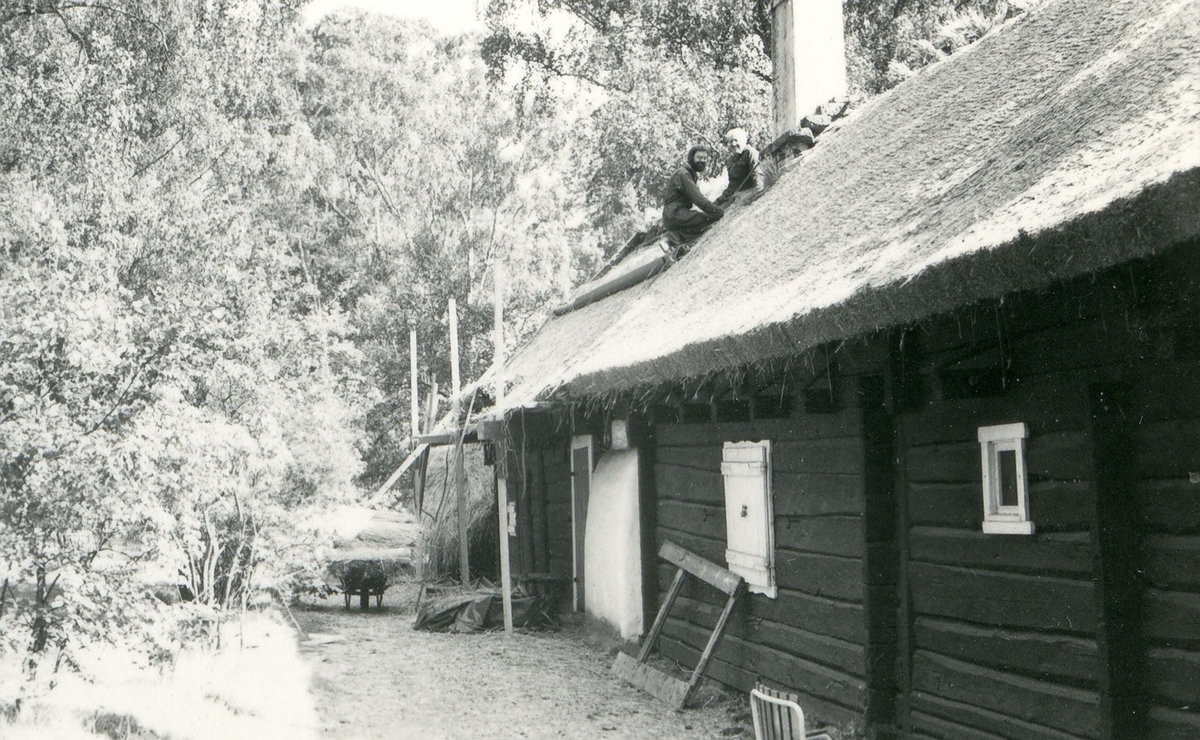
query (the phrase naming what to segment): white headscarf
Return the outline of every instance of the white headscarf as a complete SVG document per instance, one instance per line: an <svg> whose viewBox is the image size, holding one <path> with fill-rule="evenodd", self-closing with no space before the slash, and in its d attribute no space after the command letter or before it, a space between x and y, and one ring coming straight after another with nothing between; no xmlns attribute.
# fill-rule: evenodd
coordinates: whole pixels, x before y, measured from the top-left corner
<svg viewBox="0 0 1200 740"><path fill-rule="evenodd" d="M724 137L727 141L732 139L738 144L739 150L743 150L746 148L748 140L748 134L744 129L735 127L726 132L725 137Z"/></svg>

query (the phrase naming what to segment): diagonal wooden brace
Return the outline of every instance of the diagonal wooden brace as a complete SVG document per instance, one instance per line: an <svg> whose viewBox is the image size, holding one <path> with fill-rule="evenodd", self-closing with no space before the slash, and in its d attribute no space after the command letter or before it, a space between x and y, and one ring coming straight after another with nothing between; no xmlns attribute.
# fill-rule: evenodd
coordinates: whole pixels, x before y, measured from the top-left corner
<svg viewBox="0 0 1200 740"><path fill-rule="evenodd" d="M677 574L636 659L620 652L612 669L616 675L631 684L680 709L684 708L700 682L706 668L721 640L728 621L745 588L745 582L740 576L710 562L667 540L660 549L659 556L678 567ZM687 574L691 574L727 594L729 598L689 681L682 682L644 664L658 638Z"/></svg>

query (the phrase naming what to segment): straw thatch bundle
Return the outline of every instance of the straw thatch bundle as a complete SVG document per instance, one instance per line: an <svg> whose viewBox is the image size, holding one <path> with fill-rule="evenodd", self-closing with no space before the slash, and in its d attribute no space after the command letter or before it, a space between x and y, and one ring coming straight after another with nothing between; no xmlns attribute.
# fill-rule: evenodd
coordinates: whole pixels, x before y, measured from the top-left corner
<svg viewBox="0 0 1200 740"><path fill-rule="evenodd" d="M368 511L355 509L341 512L359 520L346 526L329 554L326 575L326 583L335 590L355 588L365 577L385 587L411 577L415 572L415 553L420 537L420 529L415 517L410 513L384 510Z"/></svg>
<svg viewBox="0 0 1200 740"><path fill-rule="evenodd" d="M433 580L452 575L457 576L460 558L458 510L454 476L455 446L431 447L425 469L425 480L421 519L421 544L424 560L423 579ZM468 534L472 554L478 551L488 552L496 538L495 528L496 514L492 469L484 464L483 448L476 443L463 446ZM473 571L478 570L478 563L472 557Z"/></svg>

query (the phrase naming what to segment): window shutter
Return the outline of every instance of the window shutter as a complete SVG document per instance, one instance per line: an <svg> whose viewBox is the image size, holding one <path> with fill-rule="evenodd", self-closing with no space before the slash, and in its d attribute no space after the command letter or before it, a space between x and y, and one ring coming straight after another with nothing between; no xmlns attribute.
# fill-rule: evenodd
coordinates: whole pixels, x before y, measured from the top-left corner
<svg viewBox="0 0 1200 740"><path fill-rule="evenodd" d="M726 442L723 449L722 469L725 491L727 538L726 558L729 569L745 578L751 591L775 597L774 572L773 519L771 484L770 440L753 442Z"/></svg>

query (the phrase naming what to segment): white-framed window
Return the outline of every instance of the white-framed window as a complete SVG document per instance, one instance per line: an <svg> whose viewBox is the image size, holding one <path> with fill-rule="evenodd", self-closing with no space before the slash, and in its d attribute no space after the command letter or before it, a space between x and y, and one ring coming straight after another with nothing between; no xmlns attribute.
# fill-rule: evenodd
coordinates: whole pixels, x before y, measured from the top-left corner
<svg viewBox="0 0 1200 740"><path fill-rule="evenodd" d="M727 534L726 558L729 570L742 576L751 592L764 594L771 598L776 597L771 474L771 445L769 440L724 443L722 459L722 472L724 481Z"/></svg>
<svg viewBox="0 0 1200 740"><path fill-rule="evenodd" d="M978 440L981 447L982 485L984 520L982 526L983 532L995 534L1017 534L1028 535L1034 533L1034 524L1029 517L1028 483L1025 456L1025 441L1029 433L1024 423L979 427Z"/></svg>

